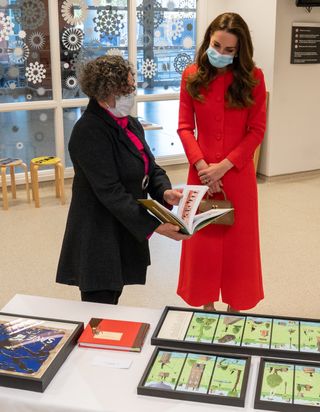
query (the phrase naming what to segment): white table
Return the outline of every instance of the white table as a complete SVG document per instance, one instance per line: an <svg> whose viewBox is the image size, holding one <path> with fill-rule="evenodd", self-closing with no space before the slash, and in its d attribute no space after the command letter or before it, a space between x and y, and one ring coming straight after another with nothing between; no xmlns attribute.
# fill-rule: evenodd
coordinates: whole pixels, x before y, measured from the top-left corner
<svg viewBox="0 0 320 412"><path fill-rule="evenodd" d="M148 322L152 325L141 353L129 353L116 351L76 348L71 353L51 382L44 393L40 393L23 390L0 387L0 412L123 412L196 412L253 411L255 383L258 370L258 358L253 356L250 374L245 409L241 408L152 397L137 395L136 388L154 349L150 344L150 338L159 319L162 311L143 308L107 305L16 294L9 303L2 308L3 312L68 320L88 322L91 317L100 317ZM113 359L132 360L131 368L127 369L112 368L95 364L94 360Z"/></svg>
<svg viewBox="0 0 320 412"><path fill-rule="evenodd" d="M138 118L138 119L142 126L144 130L159 130L163 129L163 126L160 125L152 122L146 121L146 120L142 118Z"/></svg>

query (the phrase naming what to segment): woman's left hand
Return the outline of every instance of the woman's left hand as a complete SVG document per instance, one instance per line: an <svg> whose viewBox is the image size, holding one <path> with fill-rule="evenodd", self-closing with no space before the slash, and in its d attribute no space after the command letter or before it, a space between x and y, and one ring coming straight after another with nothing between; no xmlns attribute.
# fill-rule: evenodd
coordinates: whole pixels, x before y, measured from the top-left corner
<svg viewBox="0 0 320 412"><path fill-rule="evenodd" d="M182 197L182 189L169 189L171 190L166 190L163 195L164 201L169 204L172 205L178 205L180 200Z"/></svg>
<svg viewBox="0 0 320 412"><path fill-rule="evenodd" d="M201 183L209 186L214 183L218 182L224 175L225 173L233 167L233 165L228 159L224 159L224 160L218 163L210 163L208 167L199 171L198 175L200 179Z"/></svg>

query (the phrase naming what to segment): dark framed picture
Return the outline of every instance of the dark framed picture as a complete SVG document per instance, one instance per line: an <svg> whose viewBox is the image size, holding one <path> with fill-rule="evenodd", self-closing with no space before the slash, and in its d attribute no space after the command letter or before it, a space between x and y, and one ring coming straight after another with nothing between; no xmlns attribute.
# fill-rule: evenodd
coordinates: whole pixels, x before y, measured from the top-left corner
<svg viewBox="0 0 320 412"><path fill-rule="evenodd" d="M319 393L320 383L320 363L295 361L270 358L261 358L255 398L254 408L274 411L296 412L320 411L320 397Z"/></svg>
<svg viewBox="0 0 320 412"><path fill-rule="evenodd" d="M272 316L246 313L208 312L191 308L168 307L164 310L151 339L153 345L174 347L187 349L216 350L231 353L241 353L251 355L280 357L311 360L320 362L320 320L300 318Z"/></svg>
<svg viewBox="0 0 320 412"><path fill-rule="evenodd" d="M227 405L234 406L244 407L249 372L251 359L249 356L233 355L203 351L185 351L172 348L168 348L156 347L140 382L137 389L137 394L151 396Z"/></svg>
<svg viewBox="0 0 320 412"><path fill-rule="evenodd" d="M77 342L77 340L83 330L83 323L81 322L52 319L5 313L0 313L0 385L8 387L43 392L67 357Z"/></svg>

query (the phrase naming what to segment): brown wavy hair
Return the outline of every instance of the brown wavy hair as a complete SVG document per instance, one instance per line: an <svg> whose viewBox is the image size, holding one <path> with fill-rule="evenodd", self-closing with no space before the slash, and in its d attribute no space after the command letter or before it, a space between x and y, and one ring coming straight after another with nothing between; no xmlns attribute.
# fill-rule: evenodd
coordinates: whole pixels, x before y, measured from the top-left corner
<svg viewBox="0 0 320 412"><path fill-rule="evenodd" d="M128 76L130 72L134 77L134 73L132 65L122 57L118 55L105 55L88 62L81 67L77 75L82 90L86 95L99 101L104 101L109 95L126 95L131 93L135 90L135 86L130 85L128 82Z"/></svg>
<svg viewBox="0 0 320 412"><path fill-rule="evenodd" d="M190 95L196 100L203 101L204 99L200 92L201 87L207 88L212 80L215 78L218 72L216 68L211 65L206 52L210 44L211 36L217 31L224 31L234 34L238 40L238 50L235 56L231 67L233 74L233 81L226 93L225 99L229 107L241 108L253 105L252 89L257 83L253 76L253 72L255 65L253 61L253 46L251 36L247 25L241 16L235 13L223 13L213 20L207 29L202 43L196 55L196 61L198 68L197 72L187 78L187 89Z"/></svg>

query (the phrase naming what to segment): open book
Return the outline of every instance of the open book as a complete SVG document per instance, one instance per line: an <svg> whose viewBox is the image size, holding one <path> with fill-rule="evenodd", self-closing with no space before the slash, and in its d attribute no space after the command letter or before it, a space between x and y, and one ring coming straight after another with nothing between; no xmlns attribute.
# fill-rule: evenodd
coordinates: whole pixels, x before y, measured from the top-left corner
<svg viewBox="0 0 320 412"><path fill-rule="evenodd" d="M207 191L209 187L201 185L188 185L184 187L183 192L182 191L183 196L180 201L176 212L168 210L168 209L155 200L151 199L138 199L139 203L141 204L163 223L171 223L180 227L180 232L190 235L211 223L216 219L221 216L228 213L232 210L231 208L217 209L212 209L202 213L197 213L200 202Z"/></svg>

